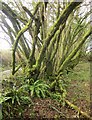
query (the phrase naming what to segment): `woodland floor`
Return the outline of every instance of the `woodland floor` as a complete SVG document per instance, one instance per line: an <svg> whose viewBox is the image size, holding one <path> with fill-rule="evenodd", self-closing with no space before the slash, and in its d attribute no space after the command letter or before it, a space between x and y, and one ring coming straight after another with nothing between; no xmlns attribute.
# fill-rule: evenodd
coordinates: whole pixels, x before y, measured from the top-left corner
<svg viewBox="0 0 92 120"><path fill-rule="evenodd" d="M67 94L67 99L72 103L79 107L80 109L81 110L87 113L88 114L90 114L90 77L89 79L90 73L90 64L85 62L83 63L78 64L72 73L68 75L70 76L67 78L71 81L70 82L67 89L68 95ZM56 101L57 100L51 100L50 98L42 99L35 98L34 100L33 98L33 102L36 103L30 108L26 109L25 113L24 113L26 120L30 116L33 118L35 117L35 119L48 118L66 118L64 119L69 118L79 118L79 115L78 112L72 109L67 106L64 106ZM80 116L81 119L83 117L81 116Z"/></svg>
<svg viewBox="0 0 92 120"><path fill-rule="evenodd" d="M69 74L67 80L69 80L69 83L67 89L67 97L66 99L70 101L72 103L80 108L80 110L81 110L87 113L88 114L90 114L90 76L89 78L90 74L90 63L88 62L82 62L78 64L75 68L73 72ZM32 100L34 104L31 106L27 106L24 111L24 116L23 120L30 120L31 118L35 118L35 120L37 119L37 120L45 118L49 119L54 118L58 119L59 117L62 120L62 118L65 118L65 119L66 120L66 118L69 118L71 119L72 118L79 118L79 115L77 111L74 110L68 106L64 106L55 100L53 100L49 98L42 99L40 98L35 98ZM80 116L80 118L84 119L83 118L82 116Z"/></svg>

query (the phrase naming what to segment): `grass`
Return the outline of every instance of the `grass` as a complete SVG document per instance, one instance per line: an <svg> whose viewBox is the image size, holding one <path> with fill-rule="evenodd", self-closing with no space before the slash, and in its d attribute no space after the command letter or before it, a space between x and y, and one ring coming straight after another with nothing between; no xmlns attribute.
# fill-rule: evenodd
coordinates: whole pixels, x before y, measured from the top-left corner
<svg viewBox="0 0 92 120"><path fill-rule="evenodd" d="M72 73L71 72L68 76L68 79L71 81L69 85L68 86L68 90L67 88L68 93L68 97L67 98L73 103L77 105L82 109L85 111L87 111L89 114L90 104L90 63L88 62L80 62L75 68Z"/></svg>
<svg viewBox="0 0 92 120"><path fill-rule="evenodd" d="M69 74L69 77L70 79L76 81L74 80L83 81L89 81L90 79L90 63L88 62L80 62L75 68L73 72Z"/></svg>

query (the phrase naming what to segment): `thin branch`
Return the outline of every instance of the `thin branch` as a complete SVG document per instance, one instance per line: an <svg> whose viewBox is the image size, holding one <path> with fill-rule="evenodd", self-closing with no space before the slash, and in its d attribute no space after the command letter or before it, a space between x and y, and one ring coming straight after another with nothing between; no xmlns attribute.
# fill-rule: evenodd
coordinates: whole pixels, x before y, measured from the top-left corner
<svg viewBox="0 0 92 120"><path fill-rule="evenodd" d="M25 10L23 11L26 11L30 17L34 20L35 20L37 19L33 16L35 15L31 15L33 14L29 11L31 10L29 10L24 6L21 7Z"/></svg>

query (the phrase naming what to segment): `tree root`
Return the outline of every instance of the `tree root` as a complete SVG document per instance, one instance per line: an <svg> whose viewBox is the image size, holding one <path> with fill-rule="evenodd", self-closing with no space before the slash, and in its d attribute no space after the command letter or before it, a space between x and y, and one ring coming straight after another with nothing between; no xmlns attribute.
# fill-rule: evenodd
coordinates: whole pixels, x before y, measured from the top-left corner
<svg viewBox="0 0 92 120"><path fill-rule="evenodd" d="M66 104L75 110L79 112L78 113L86 118L89 118L87 119L92 120L92 116L91 118L86 112L81 111L78 107L67 100L65 100Z"/></svg>

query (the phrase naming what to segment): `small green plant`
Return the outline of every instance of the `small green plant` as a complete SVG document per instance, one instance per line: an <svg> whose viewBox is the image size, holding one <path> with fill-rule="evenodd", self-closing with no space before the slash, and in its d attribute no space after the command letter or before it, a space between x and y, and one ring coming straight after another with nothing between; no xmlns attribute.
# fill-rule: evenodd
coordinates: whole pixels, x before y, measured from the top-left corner
<svg viewBox="0 0 92 120"><path fill-rule="evenodd" d="M23 89L21 87L17 89L15 88L17 87L13 87L13 89L8 92L5 96L7 97L11 97L10 98L12 104L16 104L20 105L22 101L23 103L26 102L30 101L30 99L27 95L27 92L23 91Z"/></svg>
<svg viewBox="0 0 92 120"><path fill-rule="evenodd" d="M0 104L1 104L6 101L12 98L10 97L8 97L0 96Z"/></svg>
<svg viewBox="0 0 92 120"><path fill-rule="evenodd" d="M52 93L51 96L52 99L55 99L59 101L61 99L62 95L59 93Z"/></svg>
<svg viewBox="0 0 92 120"><path fill-rule="evenodd" d="M37 81L30 85L31 84L27 84L22 87L24 88L30 92L32 98L33 97L35 96L41 98L39 97L45 98L46 96L46 92L47 92L49 88L49 84L48 86L44 81L40 80L37 80Z"/></svg>
<svg viewBox="0 0 92 120"><path fill-rule="evenodd" d="M25 106L32 105L33 103L31 99L28 95L28 92L23 90L23 88L22 87L16 88L18 87L13 86L13 88L9 90L8 91L8 92L3 93L3 94L0 98L0 103L2 103L3 107L3 114L4 118L10 119L11 118L16 118L14 117L18 115L18 117L22 117L25 109Z"/></svg>

